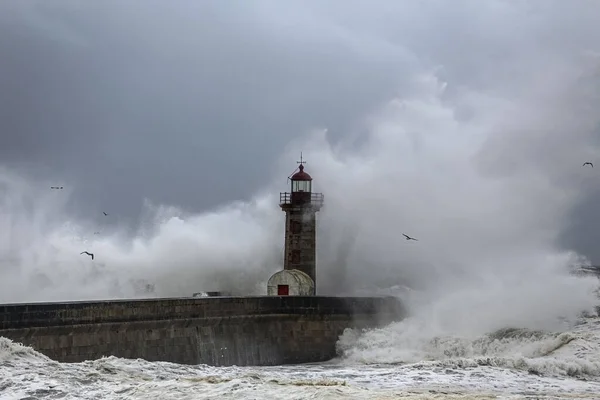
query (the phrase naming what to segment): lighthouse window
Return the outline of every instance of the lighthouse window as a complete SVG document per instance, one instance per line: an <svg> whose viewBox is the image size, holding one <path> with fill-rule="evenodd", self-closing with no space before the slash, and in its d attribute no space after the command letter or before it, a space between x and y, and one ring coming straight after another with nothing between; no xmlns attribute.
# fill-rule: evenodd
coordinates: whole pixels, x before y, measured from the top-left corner
<svg viewBox="0 0 600 400"><path fill-rule="evenodd" d="M295 192L310 192L311 190L311 181L297 180L299 181L292 181L292 191Z"/></svg>

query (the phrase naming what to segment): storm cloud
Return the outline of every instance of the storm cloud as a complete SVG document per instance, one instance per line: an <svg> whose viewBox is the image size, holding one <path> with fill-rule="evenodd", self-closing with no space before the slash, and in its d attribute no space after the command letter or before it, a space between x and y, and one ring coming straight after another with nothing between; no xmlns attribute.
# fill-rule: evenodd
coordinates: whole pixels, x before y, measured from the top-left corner
<svg viewBox="0 0 600 400"><path fill-rule="evenodd" d="M111 289L132 279L155 281L160 295L175 295L201 287L255 292L281 263L283 216L277 205L277 191L283 191L301 150L308 159L307 168L328 202L319 219L319 287L326 292L369 290L402 283L425 289L464 281L509 283L553 273L585 256L600 261L595 228L600 218L596 169L582 168L582 163L599 159L600 16L591 1L376 1L133 2L4 1L0 5L0 156L5 169L4 229L6 258L13 260L11 286L28 275L45 298L131 295L131 289ZM90 279L89 261L77 257L82 246L93 247L98 255L97 272L107 279ZM86 283L68 293L52 283L60 276ZM65 184L69 192L46 194L48 183ZM416 244L402 242L401 231L422 239ZM23 256L35 244L43 247L37 255ZM19 298L26 281L5 298ZM554 290L565 289L557 278L548 278ZM99 225L107 233L92 238Z"/></svg>
<svg viewBox="0 0 600 400"><path fill-rule="evenodd" d="M386 54L386 48L372 50L352 37L339 37L326 20L313 25L311 14L299 3L284 9L274 3L179 2L175 5L153 1L147 3L93 2L84 6L71 2L9 2L3 2L0 38L3 136L1 149L3 161L49 168L77 181L77 196L87 203L106 206L122 214L136 213L142 196L199 210L233 199L246 197L268 181L272 163L287 142L316 126L327 126L340 137L348 131L359 116L379 102L387 100L398 90L405 57L401 54ZM276 16L277 10L290 13L288 23Z"/></svg>

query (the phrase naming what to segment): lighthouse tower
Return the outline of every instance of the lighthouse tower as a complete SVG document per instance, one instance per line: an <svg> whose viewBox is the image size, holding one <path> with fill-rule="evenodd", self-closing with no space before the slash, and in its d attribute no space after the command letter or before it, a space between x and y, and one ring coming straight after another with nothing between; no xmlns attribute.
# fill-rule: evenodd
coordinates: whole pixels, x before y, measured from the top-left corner
<svg viewBox="0 0 600 400"><path fill-rule="evenodd" d="M276 273L269 279L268 288L268 295L315 295L316 291L316 214L324 204L324 197L322 193L312 193L312 177L304 169L304 162L301 155L298 171L290 177L290 192L280 193L280 207L286 213L285 228L284 270Z"/></svg>

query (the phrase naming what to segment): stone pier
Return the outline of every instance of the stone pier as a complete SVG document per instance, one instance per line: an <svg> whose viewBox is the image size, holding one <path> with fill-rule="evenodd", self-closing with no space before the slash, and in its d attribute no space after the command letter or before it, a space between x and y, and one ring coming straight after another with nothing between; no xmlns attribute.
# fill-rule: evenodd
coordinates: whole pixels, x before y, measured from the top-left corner
<svg viewBox="0 0 600 400"><path fill-rule="evenodd" d="M78 362L112 355L124 358L140 358L150 361L167 361L185 364L205 364L217 366L240 365L272 365L326 361L336 356L335 343L346 328L369 328L401 319L404 315L403 307L396 298L388 297L375 297L261 296L257 297L214 297L50 303L12 304L0 305L0 335L29 346L53 359L63 362Z"/></svg>

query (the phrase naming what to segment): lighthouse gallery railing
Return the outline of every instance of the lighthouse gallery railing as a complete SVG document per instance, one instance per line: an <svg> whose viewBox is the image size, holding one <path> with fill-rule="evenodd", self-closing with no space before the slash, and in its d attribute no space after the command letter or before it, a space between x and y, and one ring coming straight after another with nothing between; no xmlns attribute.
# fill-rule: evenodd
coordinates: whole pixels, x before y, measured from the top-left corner
<svg viewBox="0 0 600 400"><path fill-rule="evenodd" d="M321 193L311 193L310 200L311 203L317 205L322 206L324 202L324 195ZM291 197L292 193L288 192L280 192L280 204L291 204Z"/></svg>

